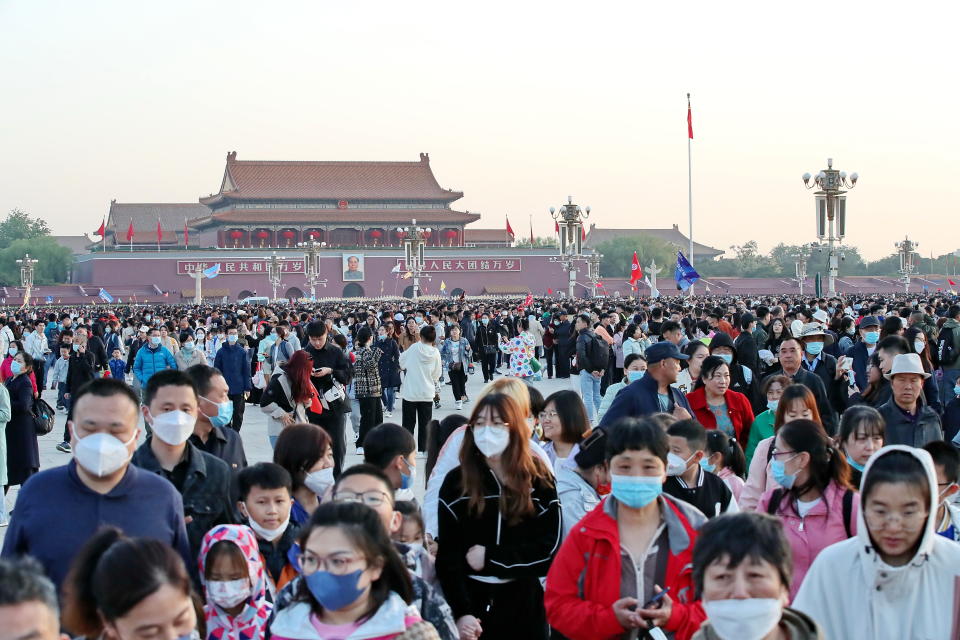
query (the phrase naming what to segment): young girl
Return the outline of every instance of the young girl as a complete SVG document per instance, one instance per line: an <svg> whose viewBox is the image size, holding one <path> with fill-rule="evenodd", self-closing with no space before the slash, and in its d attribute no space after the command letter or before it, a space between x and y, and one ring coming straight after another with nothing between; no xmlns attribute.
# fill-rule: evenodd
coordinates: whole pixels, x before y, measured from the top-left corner
<svg viewBox="0 0 960 640"><path fill-rule="evenodd" d="M789 377L782 375L772 375L763 380L761 391L766 398L767 409L756 416L751 428L747 447L745 452L746 464L748 468L752 460L753 455L759 442L774 435L774 425L777 408L784 389L792 383Z"/></svg>
<svg viewBox="0 0 960 640"><path fill-rule="evenodd" d="M842 415L839 432L839 446L852 470L851 475L851 484L855 489L859 489L862 477L862 473L869 458L884 446L885 438L885 421L878 411L870 406L860 405L847 409Z"/></svg>
<svg viewBox="0 0 960 640"><path fill-rule="evenodd" d="M199 556L200 577L206 591L206 603L204 610L208 640L260 640L264 638L272 615L273 607L266 597L266 578L256 537L248 526L241 525L218 525L205 534Z"/></svg>
<svg viewBox="0 0 960 640"><path fill-rule="evenodd" d="M413 574L420 577L432 586L439 588L435 568L434 558L426 547L424 520L416 503L411 501L397 501L394 506L395 511L402 515L401 525L394 537L395 541L406 547L405 553L398 544L407 567Z"/></svg>
<svg viewBox="0 0 960 640"><path fill-rule="evenodd" d="M431 640L439 638L433 626L421 619L415 607L410 605L413 595L410 578L377 513L370 507L360 503L332 502L321 505L301 532L299 563L303 575L293 604L279 611L270 627L272 637L277 640L324 640L353 637L383 640Z"/></svg>
<svg viewBox="0 0 960 640"><path fill-rule="evenodd" d="M718 430L707 430L706 456L701 459L700 463L704 470L714 473L724 481L738 502L745 483L743 477L746 471L746 464L743 451L737 440Z"/></svg>
<svg viewBox="0 0 960 640"><path fill-rule="evenodd" d="M794 607L817 620L824 632L824 637L863 640L878 638L922 638L936 640L955 638L957 620L954 605L957 568L960 564L960 545L935 533L938 492L936 472L930 454L921 449L895 445L883 448L871 458L864 469L861 496L862 509L856 537L833 545L822 552L813 563L794 601Z"/></svg>

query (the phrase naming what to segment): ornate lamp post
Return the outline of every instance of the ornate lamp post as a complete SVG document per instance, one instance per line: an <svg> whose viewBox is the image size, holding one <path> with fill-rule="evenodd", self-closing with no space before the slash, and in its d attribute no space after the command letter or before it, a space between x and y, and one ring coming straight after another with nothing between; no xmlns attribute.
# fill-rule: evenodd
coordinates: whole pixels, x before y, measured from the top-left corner
<svg viewBox="0 0 960 640"><path fill-rule="evenodd" d="M855 171L848 177L846 172L832 169L832 158L827 158L828 168L819 172L813 176L809 173L803 174L802 178L806 187L810 189L817 188L815 193L817 238L822 242L826 239L829 252L828 273L828 296L836 296L835 280L838 274L839 257L836 246L841 244L845 233L846 212L845 207L846 191L856 186L858 175Z"/></svg>
<svg viewBox="0 0 960 640"><path fill-rule="evenodd" d="M299 243L297 246L304 249L305 271L307 284L310 289L312 299L316 300L316 288L318 284L326 287L328 280L320 278L320 264L321 250L327 246L325 242L317 242L312 238L307 242Z"/></svg>
<svg viewBox="0 0 960 640"><path fill-rule="evenodd" d="M591 210L589 206L583 208L572 202L572 196L568 196L568 202L558 210L551 206L549 210L559 229L560 243L560 256L552 257L549 261L561 264L564 270L568 272L568 297L573 298L575 289L577 272L577 261L588 261L588 276L591 276L589 258L583 254L582 248L583 230L584 221L589 217ZM597 263L594 283L600 279L599 272L599 258ZM597 288L594 284L594 296Z"/></svg>
<svg viewBox="0 0 960 640"><path fill-rule="evenodd" d="M17 259L16 262L20 267L21 279L21 284L25 291L24 296L25 302L29 300L33 284L35 266L39 260L30 258L29 252L21 259Z"/></svg>
<svg viewBox="0 0 960 640"><path fill-rule="evenodd" d="M898 250L900 259L900 265L899 272L901 276L900 281L905 287L905 293L909 293L910 280L911 276L917 271L917 266L915 261L916 255L916 248L920 243L911 241L906 236L903 241L899 242L894 245Z"/></svg>
<svg viewBox="0 0 960 640"><path fill-rule="evenodd" d="M793 256L795 263L796 280L798 284L800 297L803 295L803 289L807 274L807 263L810 253L810 245L803 245Z"/></svg>
<svg viewBox="0 0 960 640"><path fill-rule="evenodd" d="M413 284L413 300L419 299L420 291L420 278L425 267L425 247L426 241L432 234L433 230L428 227L417 227L416 219L412 219L410 227L398 227L396 231L397 235L402 238L404 249L404 258L407 270L412 274Z"/></svg>
<svg viewBox="0 0 960 640"><path fill-rule="evenodd" d="M266 266L267 270L268 279L272 287L273 295L271 300L276 300L278 288L280 287L282 280L282 272L283 264L282 262L275 252L271 256Z"/></svg>
<svg viewBox="0 0 960 640"><path fill-rule="evenodd" d="M600 265L603 255L595 251L587 255L588 280L591 284L593 298L599 296L599 286L601 282L600 271Z"/></svg>

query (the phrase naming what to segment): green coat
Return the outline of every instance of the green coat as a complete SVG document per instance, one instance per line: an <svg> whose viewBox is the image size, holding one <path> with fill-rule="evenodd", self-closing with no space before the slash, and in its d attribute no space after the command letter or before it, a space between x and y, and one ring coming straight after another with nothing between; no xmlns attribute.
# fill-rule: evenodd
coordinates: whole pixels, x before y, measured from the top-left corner
<svg viewBox="0 0 960 640"><path fill-rule="evenodd" d="M745 453L747 470L749 469L752 458L757 447L761 441L774 435L774 425L775 413L768 409L757 415L751 426L749 440Z"/></svg>

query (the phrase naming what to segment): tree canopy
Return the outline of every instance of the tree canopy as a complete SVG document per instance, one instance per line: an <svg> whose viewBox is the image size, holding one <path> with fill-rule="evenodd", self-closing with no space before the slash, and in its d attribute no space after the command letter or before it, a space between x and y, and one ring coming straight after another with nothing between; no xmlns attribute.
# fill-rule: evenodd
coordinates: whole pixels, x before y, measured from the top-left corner
<svg viewBox="0 0 960 640"><path fill-rule="evenodd" d="M34 273L34 284L41 285L61 283L66 281L73 260L71 250L60 245L51 237L49 228L45 220L30 217L27 213L15 208L9 214L6 219L0 222L0 286L17 286L21 285L20 266L15 262L29 254L32 259L38 260Z"/></svg>

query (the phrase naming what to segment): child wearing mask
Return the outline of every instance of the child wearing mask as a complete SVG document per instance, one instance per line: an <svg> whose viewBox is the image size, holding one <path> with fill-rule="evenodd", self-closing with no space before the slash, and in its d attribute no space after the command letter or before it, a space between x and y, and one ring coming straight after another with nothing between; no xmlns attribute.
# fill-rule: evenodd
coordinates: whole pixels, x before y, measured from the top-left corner
<svg viewBox="0 0 960 640"><path fill-rule="evenodd" d="M666 472L668 476L663 488L665 493L694 506L708 517L718 516L722 513L739 511L737 503L731 490L723 480L708 470L706 449L707 445L707 430L693 418L676 422L667 429L669 449Z"/></svg>
<svg viewBox="0 0 960 640"><path fill-rule="evenodd" d="M200 575L206 596L204 610L207 640L226 640L231 639L260 640L264 638L273 614L273 606L267 597L267 580L258 546L258 541L251 529L243 525L219 525L210 530L204 537L199 556Z"/></svg>
<svg viewBox="0 0 960 640"><path fill-rule="evenodd" d="M934 525L936 533L951 540L960 541L960 508L954 503L954 499L960 489L957 484L960 479L960 454L954 446L944 441L932 441L923 447L932 457L938 483L937 511Z"/></svg>
<svg viewBox="0 0 960 640"><path fill-rule="evenodd" d="M71 350L71 346L69 344L60 346L59 352L60 356L55 362L51 377L51 389L57 389L57 409L65 411L69 408L69 400L64 395L68 393L67 382L67 376L70 359Z"/></svg>
<svg viewBox="0 0 960 640"><path fill-rule="evenodd" d="M393 535L393 539L407 548L407 552L403 556L406 565L413 574L418 576L435 588L439 588L435 568L435 559L425 547L425 531L424 522L417 503L410 501L397 501L394 506L395 510L402 515L402 520L399 530Z"/></svg>
<svg viewBox="0 0 960 640"><path fill-rule="evenodd" d="M123 359L121 351L119 348L114 348L109 363L110 376L121 381L125 380L126 361Z"/></svg>

